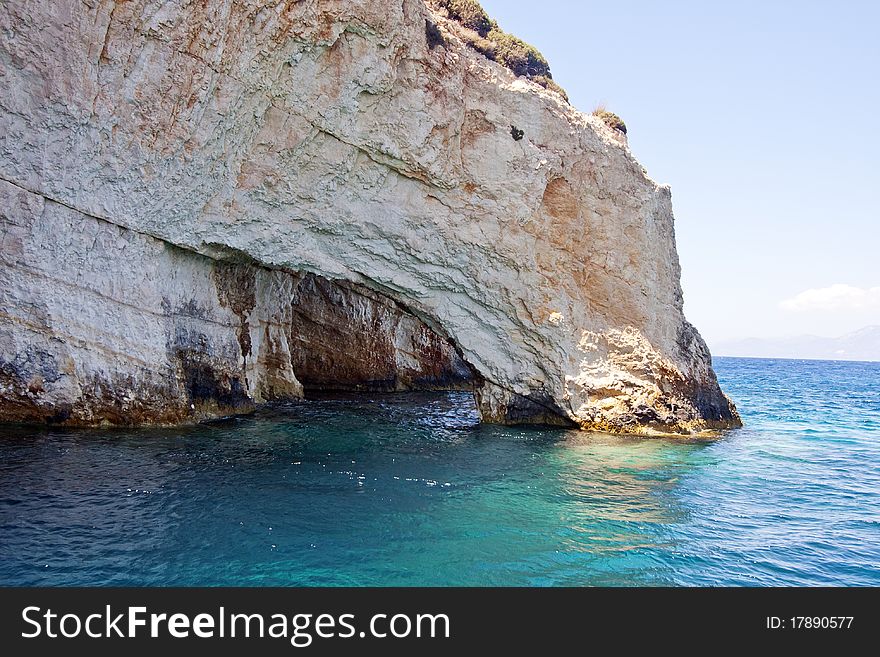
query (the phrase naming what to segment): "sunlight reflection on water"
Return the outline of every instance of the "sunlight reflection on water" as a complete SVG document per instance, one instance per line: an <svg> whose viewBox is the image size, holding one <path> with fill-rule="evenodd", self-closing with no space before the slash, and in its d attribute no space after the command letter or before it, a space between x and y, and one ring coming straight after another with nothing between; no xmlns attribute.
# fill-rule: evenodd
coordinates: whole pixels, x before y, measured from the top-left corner
<svg viewBox="0 0 880 657"><path fill-rule="evenodd" d="M880 366L721 359L717 369L725 389L738 402L747 426L712 440L624 437L554 429L480 426L470 396L463 393L344 396L263 409L254 417L179 430L83 431L10 428L0 430L0 584L449 585L880 584L880 409L877 405Z"/></svg>

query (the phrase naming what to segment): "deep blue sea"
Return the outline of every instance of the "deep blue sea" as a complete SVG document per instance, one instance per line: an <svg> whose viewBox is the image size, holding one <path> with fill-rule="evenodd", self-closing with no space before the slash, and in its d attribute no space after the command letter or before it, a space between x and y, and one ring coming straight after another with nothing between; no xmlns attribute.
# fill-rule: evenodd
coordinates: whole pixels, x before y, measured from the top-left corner
<svg viewBox="0 0 880 657"><path fill-rule="evenodd" d="M180 430L84 430L0 428L0 585L880 585L880 363L719 358L715 366L723 387L738 405L746 426L713 440L622 437L562 430L480 425L469 393L415 393L337 397L264 409L255 416Z"/></svg>

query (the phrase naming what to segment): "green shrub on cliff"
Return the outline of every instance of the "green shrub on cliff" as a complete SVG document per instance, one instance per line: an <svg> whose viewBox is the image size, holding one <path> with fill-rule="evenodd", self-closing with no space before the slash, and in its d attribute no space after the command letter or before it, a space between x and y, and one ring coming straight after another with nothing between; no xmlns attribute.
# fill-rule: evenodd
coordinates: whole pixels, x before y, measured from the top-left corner
<svg viewBox="0 0 880 657"><path fill-rule="evenodd" d="M446 10L450 18L464 26L476 32L482 37L486 37L494 25L494 21L492 21L477 0L437 0L436 4Z"/></svg>
<svg viewBox="0 0 880 657"><path fill-rule="evenodd" d="M569 99L565 90L551 78L540 75L531 77L531 80L535 82L546 89L553 91L561 95L566 102L569 103Z"/></svg>
<svg viewBox="0 0 880 657"><path fill-rule="evenodd" d="M521 39L501 30L496 22L490 18L476 0L433 0L434 6L460 26L456 31L458 35L466 44L492 61L497 61L518 76L526 77L545 88L558 93L568 102L567 94L558 84L553 81L548 62L538 50Z"/></svg>
<svg viewBox="0 0 880 657"><path fill-rule="evenodd" d="M536 76L551 77L547 61L539 51L519 38L495 28L490 31L487 38L495 43L495 59L512 71L515 75L529 77Z"/></svg>
<svg viewBox="0 0 880 657"><path fill-rule="evenodd" d="M604 106L599 106L591 113L604 121L603 122L610 127L619 131L625 134L627 133L627 127L623 120L616 114L605 109Z"/></svg>

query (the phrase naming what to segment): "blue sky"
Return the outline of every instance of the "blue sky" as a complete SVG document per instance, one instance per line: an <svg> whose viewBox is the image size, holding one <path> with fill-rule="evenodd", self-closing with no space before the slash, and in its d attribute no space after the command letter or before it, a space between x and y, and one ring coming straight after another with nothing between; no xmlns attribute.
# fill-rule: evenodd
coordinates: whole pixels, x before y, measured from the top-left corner
<svg viewBox="0 0 880 657"><path fill-rule="evenodd" d="M601 101L627 121L631 149L654 179L672 186L687 315L711 344L728 339L803 334L836 335L880 322L880 114L880 2L739 2L640 1L482 0L483 7L506 30L535 45L548 59L555 80L565 87L574 106L589 112Z"/></svg>

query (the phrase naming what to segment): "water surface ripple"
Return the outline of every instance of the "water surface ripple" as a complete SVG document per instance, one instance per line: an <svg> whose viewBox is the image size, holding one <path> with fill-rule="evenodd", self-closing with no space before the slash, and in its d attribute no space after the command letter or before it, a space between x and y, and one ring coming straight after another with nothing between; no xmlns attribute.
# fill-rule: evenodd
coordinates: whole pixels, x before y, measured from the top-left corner
<svg viewBox="0 0 880 657"><path fill-rule="evenodd" d="M717 440L647 439L549 429L480 426L470 396L464 393L373 395L325 399L264 409L254 417L179 430L78 431L0 427L0 585L880 585L880 364L717 358L716 367L723 386L740 407L746 426Z"/></svg>

